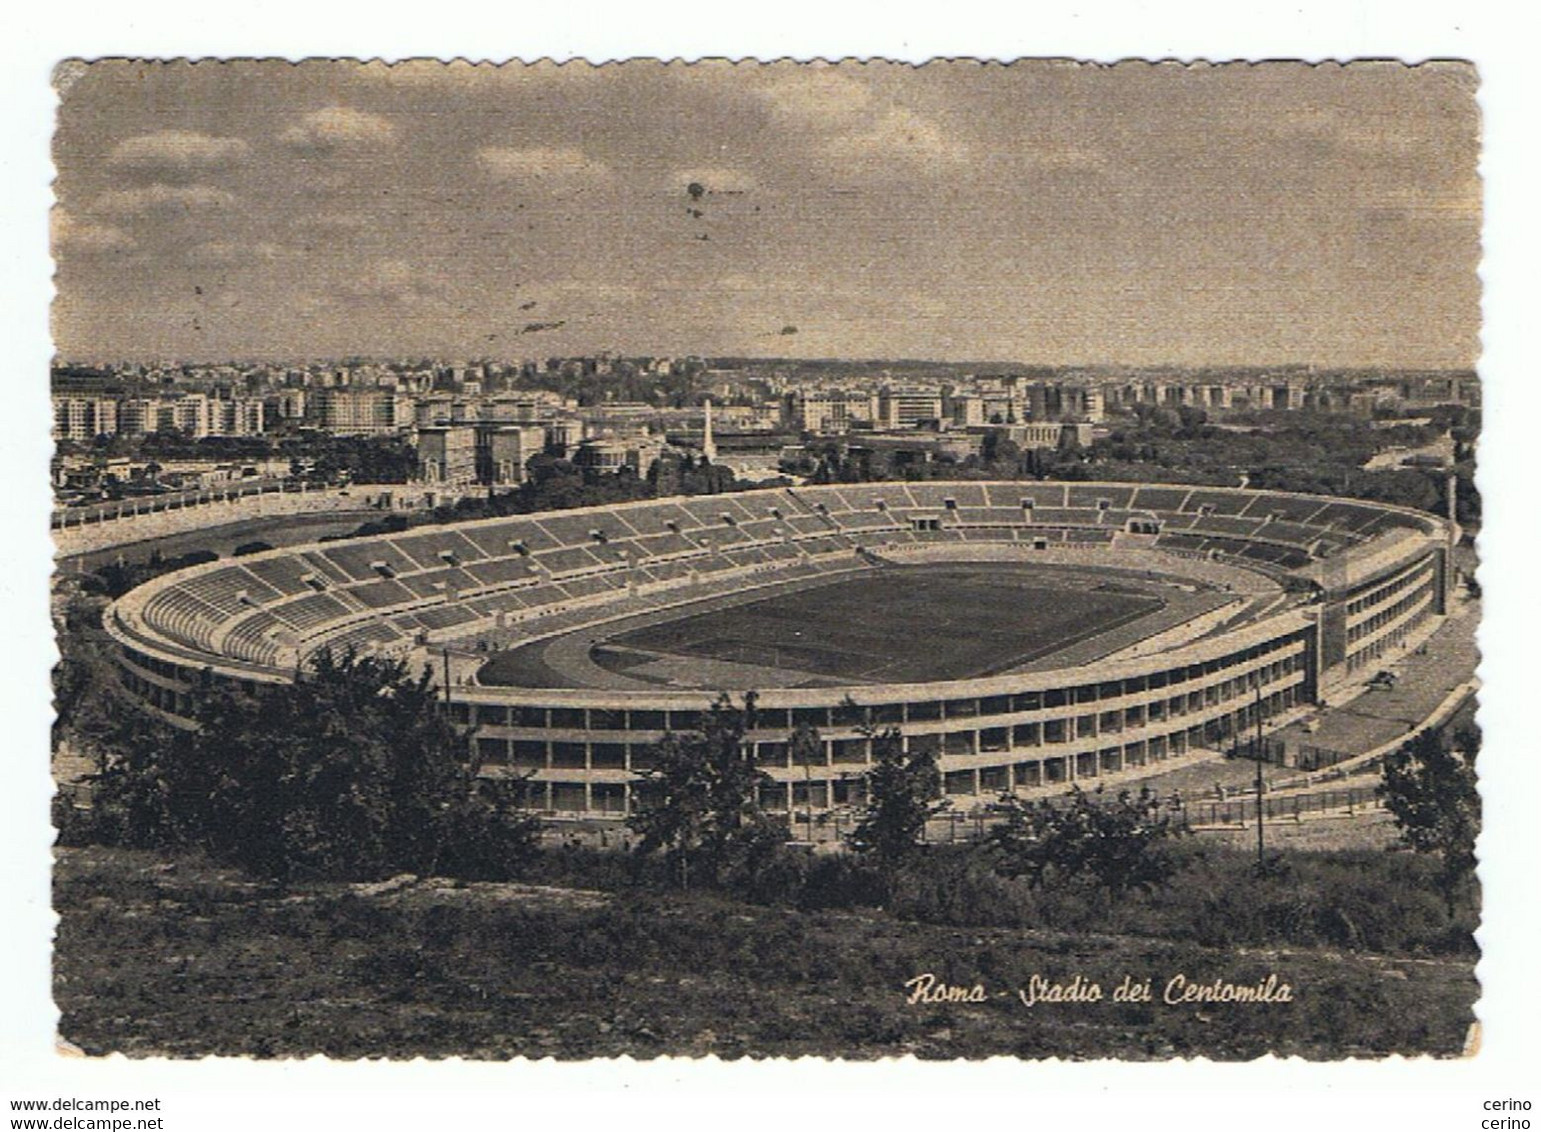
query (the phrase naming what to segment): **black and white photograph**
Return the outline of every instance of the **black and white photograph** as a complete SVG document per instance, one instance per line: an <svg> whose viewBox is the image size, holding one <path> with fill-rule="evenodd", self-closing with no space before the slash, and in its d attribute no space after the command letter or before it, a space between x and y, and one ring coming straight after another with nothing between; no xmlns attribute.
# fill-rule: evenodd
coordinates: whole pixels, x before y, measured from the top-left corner
<svg viewBox="0 0 1541 1132"><path fill-rule="evenodd" d="M54 69L52 400L53 994L60 1050L86 1059L772 1059L1348 1060L1479 1056L1479 692L1482 140L1479 70L1466 61L699 61L485 62L124 58L70 59Z"/></svg>

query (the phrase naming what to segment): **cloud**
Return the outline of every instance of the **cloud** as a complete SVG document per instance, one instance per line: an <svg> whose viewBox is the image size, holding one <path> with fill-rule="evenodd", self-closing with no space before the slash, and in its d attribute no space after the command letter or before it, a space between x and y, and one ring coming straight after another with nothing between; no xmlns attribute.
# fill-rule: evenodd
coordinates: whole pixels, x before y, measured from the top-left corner
<svg viewBox="0 0 1541 1132"><path fill-rule="evenodd" d="M818 129L840 131L871 115L876 99L867 85L830 68L815 67L806 69L799 67L792 71L782 70L764 73L766 81L757 88L763 100L781 117Z"/></svg>
<svg viewBox="0 0 1541 1132"><path fill-rule="evenodd" d="M605 181L613 175L609 166L574 147L537 147L521 148L492 146L479 149L476 154L477 163L488 175L497 180L540 182Z"/></svg>
<svg viewBox="0 0 1541 1132"><path fill-rule="evenodd" d="M169 217L229 207L237 199L228 191L205 185L173 185L155 183L150 185L136 188L111 190L100 195L93 205L95 211L118 217Z"/></svg>
<svg viewBox="0 0 1541 1132"><path fill-rule="evenodd" d="M1413 221L1431 221L1473 224L1480 222L1483 207L1481 181L1474 176L1449 184L1421 184L1409 181L1380 187L1365 194L1362 211L1366 218L1379 223Z"/></svg>
<svg viewBox="0 0 1541 1132"><path fill-rule="evenodd" d="M348 211L327 210L299 218L296 223L302 227L330 233L342 233L362 230L370 225L370 219L363 213Z"/></svg>
<svg viewBox="0 0 1541 1132"><path fill-rule="evenodd" d="M1109 159L1101 151L1073 143L1039 142L1026 151L1022 156L1029 165L1041 169L1057 171L1069 171L1100 170L1106 168Z"/></svg>
<svg viewBox="0 0 1541 1132"><path fill-rule="evenodd" d="M779 71L767 75L757 92L774 119L785 129L808 139L812 149L827 160L844 161L878 159L955 164L971 159L969 146L950 134L942 123L896 101L879 98L867 84L831 69L799 69L794 72Z"/></svg>
<svg viewBox="0 0 1541 1132"><path fill-rule="evenodd" d="M1340 131L1337 140L1343 147L1372 155L1400 158L1416 156L1431 149L1430 139L1425 132L1415 130L1408 123L1392 122L1362 122L1348 123Z"/></svg>
<svg viewBox="0 0 1541 1132"><path fill-rule="evenodd" d="M343 279L333 292L337 298L357 304L393 306L415 305L441 297L444 289L441 281L402 259L371 260L361 270Z"/></svg>
<svg viewBox="0 0 1541 1132"><path fill-rule="evenodd" d="M50 218L51 243L56 253L89 256L126 253L133 250L137 245L134 239L116 226L78 219L61 208L54 210Z"/></svg>
<svg viewBox="0 0 1541 1132"><path fill-rule="evenodd" d="M185 260L192 265L206 267L232 267L275 262L288 256L290 251L280 245L264 241L246 243L224 240L214 240L195 245L186 251Z"/></svg>
<svg viewBox="0 0 1541 1132"><path fill-rule="evenodd" d="M279 135L280 143L302 154L326 154L344 149L393 145L396 138L396 128L390 120L381 116L343 106L332 106L308 113Z"/></svg>
<svg viewBox="0 0 1541 1132"><path fill-rule="evenodd" d="M250 151L249 145L239 138L214 136L190 131L168 130L124 139L112 148L106 162L115 169L169 179L189 177L234 166L244 161Z"/></svg>
<svg viewBox="0 0 1541 1132"><path fill-rule="evenodd" d="M576 300L594 303L608 303L617 304L639 302L649 297L649 291L627 283L611 280L583 278L531 284L531 294L538 295L546 307Z"/></svg>
<svg viewBox="0 0 1541 1132"><path fill-rule="evenodd" d="M1328 147L1374 157L1404 158L1430 149L1431 138L1427 129L1386 115L1367 116L1330 108L1306 107L1290 109L1260 121L1259 128L1263 134L1285 141Z"/></svg>
<svg viewBox="0 0 1541 1132"><path fill-rule="evenodd" d="M837 150L851 149L877 156L901 156L927 161L957 163L969 160L970 150L961 141L949 135L941 125L907 108L893 107L881 112L863 129L836 136L832 141Z"/></svg>
<svg viewBox="0 0 1541 1132"><path fill-rule="evenodd" d="M299 178L292 184L291 189L296 198L317 202L316 207L329 207L323 202L332 202L357 189L356 170L338 169L335 165L324 165L312 163L306 169L303 177Z"/></svg>

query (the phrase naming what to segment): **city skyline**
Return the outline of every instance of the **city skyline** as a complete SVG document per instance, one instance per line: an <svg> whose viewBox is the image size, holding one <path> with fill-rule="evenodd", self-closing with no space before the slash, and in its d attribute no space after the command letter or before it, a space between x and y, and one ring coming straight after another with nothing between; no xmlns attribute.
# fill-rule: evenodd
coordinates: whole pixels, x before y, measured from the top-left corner
<svg viewBox="0 0 1541 1132"><path fill-rule="evenodd" d="M503 358L594 354L985 360L1056 364L1470 368L1477 352L1480 194L1469 66L1081 67L1070 63L792 66L670 65L492 67L318 63L275 69L254 64L106 63L61 68L54 245L58 270L54 336L61 359L285 360L344 356Z"/></svg>

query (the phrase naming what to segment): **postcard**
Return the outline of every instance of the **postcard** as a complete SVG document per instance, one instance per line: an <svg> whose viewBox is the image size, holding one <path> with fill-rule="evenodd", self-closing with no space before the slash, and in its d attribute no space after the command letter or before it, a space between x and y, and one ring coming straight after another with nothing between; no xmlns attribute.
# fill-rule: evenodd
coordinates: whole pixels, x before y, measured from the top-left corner
<svg viewBox="0 0 1541 1132"><path fill-rule="evenodd" d="M1471 1056L1478 1047L1478 536L1480 153L1477 70L1465 62L1080 63L1076 61L469 63L101 58L57 68L53 407L55 984L61 1046L92 1058L690 1058L1247 1060Z"/></svg>

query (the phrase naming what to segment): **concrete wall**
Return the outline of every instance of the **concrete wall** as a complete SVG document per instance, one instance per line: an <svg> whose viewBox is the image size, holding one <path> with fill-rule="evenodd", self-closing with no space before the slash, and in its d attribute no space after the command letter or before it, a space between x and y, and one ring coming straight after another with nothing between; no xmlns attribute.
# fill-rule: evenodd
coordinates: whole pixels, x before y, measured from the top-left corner
<svg viewBox="0 0 1541 1132"><path fill-rule="evenodd" d="M212 491L210 500L150 513L76 523L66 518L64 526L53 530L57 556L67 557L268 516L393 509L414 501L419 492L407 485L355 485L348 488L321 488L305 491L270 492L225 500Z"/></svg>

